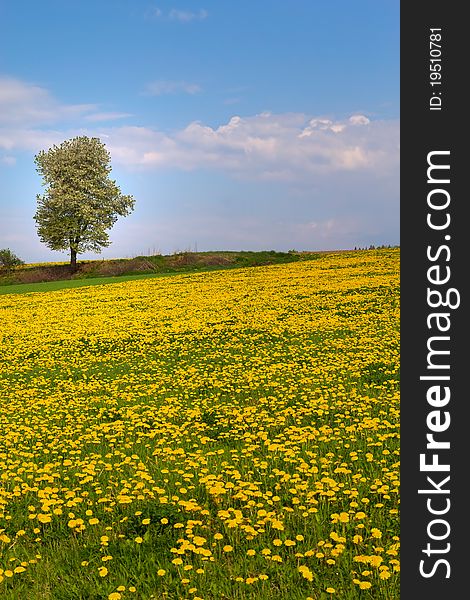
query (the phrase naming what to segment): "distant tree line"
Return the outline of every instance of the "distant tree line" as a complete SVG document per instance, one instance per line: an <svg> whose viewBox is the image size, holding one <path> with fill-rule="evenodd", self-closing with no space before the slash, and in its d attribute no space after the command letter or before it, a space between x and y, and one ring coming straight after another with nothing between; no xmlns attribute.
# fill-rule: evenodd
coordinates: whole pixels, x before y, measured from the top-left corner
<svg viewBox="0 0 470 600"><path fill-rule="evenodd" d="M369 245L368 247L359 247L355 246L354 248L355 252L357 250L365 250L384 249L399 248L399 245L381 245L377 246L373 245Z"/></svg>

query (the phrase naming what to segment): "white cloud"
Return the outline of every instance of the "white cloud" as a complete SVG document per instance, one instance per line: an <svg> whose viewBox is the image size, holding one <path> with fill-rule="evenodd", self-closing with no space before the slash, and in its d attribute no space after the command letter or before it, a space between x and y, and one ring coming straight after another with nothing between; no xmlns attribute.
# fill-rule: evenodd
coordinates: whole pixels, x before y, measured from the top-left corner
<svg viewBox="0 0 470 600"><path fill-rule="evenodd" d="M371 122L370 121L366 116L358 114L354 115L352 115L349 119L349 123L352 125L367 125Z"/></svg>
<svg viewBox="0 0 470 600"><path fill-rule="evenodd" d="M86 113L97 108L95 104L64 105L55 100L47 90L39 86L23 82L12 78L0 77L0 125L7 124L11 125L17 123L23 126L27 124L32 125L48 124L77 118Z"/></svg>
<svg viewBox="0 0 470 600"><path fill-rule="evenodd" d="M193 122L181 130L170 134L147 128L117 128L108 131L108 144L114 156L129 167L156 168L172 167L187 170L199 168L211 168L228 171L242 177L270 180L288 180L307 179L340 171L361 171L388 172L398 166L399 156L398 140L399 136L398 121L369 121L367 127L359 127L357 121L334 121L321 118L308 119L302 114L277 114L263 113L249 117L234 116L228 122L214 129L200 122Z"/></svg>
<svg viewBox="0 0 470 600"><path fill-rule="evenodd" d="M98 112L100 113L95 113L85 116L85 121L96 122L115 120L121 119L133 116L133 115L129 113L111 112Z"/></svg>
<svg viewBox="0 0 470 600"><path fill-rule="evenodd" d="M341 172L369 172L374 176L397 171L399 159L399 121L372 121L363 115L355 114L346 119L338 120L323 116L308 116L298 113L273 114L268 112L250 116L235 115L225 123L213 128L199 121L192 122L182 129L170 133L146 127L128 126L112 126L106 122L128 117L130 113L101 111L93 104L64 105L60 103L45 89L13 79L0 79L0 147L10 164L16 151L34 151L51 146L76 135L95 135L104 139L114 161L130 169L158 169L173 168L185 170L207 168L227 172L238 178L278 181L312 182L320 176ZM200 89L198 85L180 81L156 81L148 85L148 93L158 94L182 92L195 93Z"/></svg>
<svg viewBox="0 0 470 600"><path fill-rule="evenodd" d="M173 9L169 12L168 17L172 20L176 20L182 22L189 22L195 20L203 20L207 18L208 14L207 10L201 9L197 12L193 12L188 10Z"/></svg>
<svg viewBox="0 0 470 600"><path fill-rule="evenodd" d="M148 11L146 15L152 18L165 19L182 23L187 23L193 21L201 21L207 18L208 14L208 11L204 9L200 9L196 11L175 8L166 12L156 6Z"/></svg>
<svg viewBox="0 0 470 600"><path fill-rule="evenodd" d="M160 95L180 93L186 93L192 95L201 91L201 87L197 84L182 81L162 80L158 80L147 84L145 92L146 95L160 96Z"/></svg>

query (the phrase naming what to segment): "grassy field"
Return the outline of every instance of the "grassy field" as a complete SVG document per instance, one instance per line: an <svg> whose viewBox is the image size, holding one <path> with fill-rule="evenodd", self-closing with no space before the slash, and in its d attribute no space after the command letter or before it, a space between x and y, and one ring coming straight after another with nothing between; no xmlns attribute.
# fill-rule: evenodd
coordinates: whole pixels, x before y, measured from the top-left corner
<svg viewBox="0 0 470 600"><path fill-rule="evenodd" d="M12 286L25 285L32 286L39 283L54 283L51 287L44 286L45 290L50 289L60 289L82 285L74 282L119 277L123 281L135 276L150 275L159 275L195 272L276 264L283 264L305 260L317 259L322 253L307 252L245 251L193 252L185 251L166 255L140 256L130 259L117 259L82 261L78 262L76 271L71 271L69 263L48 263L26 264L12 270L0 269L0 293L17 293L24 290ZM69 281L70 286L61 282ZM36 291L34 287L30 291Z"/></svg>
<svg viewBox="0 0 470 600"><path fill-rule="evenodd" d="M176 273L163 273L161 274L149 273L134 275L126 275L111 277L99 277L79 279L67 279L54 281L34 283L26 283L6 285L0 285L0 295L9 294L22 294L34 292L44 292L88 286L101 285L105 285L150 278L171 276Z"/></svg>
<svg viewBox="0 0 470 600"><path fill-rule="evenodd" d="M1 370L0 383L0 597L4 600L180 600L323 600L327 598L387 600L399 599L399 249L385 249L325 255L311 261L142 279L114 284L0 297Z"/></svg>

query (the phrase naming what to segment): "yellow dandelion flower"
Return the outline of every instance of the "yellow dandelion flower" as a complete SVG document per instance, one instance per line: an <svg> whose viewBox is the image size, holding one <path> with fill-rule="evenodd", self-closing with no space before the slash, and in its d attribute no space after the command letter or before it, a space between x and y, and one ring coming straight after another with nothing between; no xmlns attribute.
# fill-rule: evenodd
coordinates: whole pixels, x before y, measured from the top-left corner
<svg viewBox="0 0 470 600"><path fill-rule="evenodd" d="M37 515L37 517L38 521L45 524L45 523L49 523L53 520L52 519L50 514L45 514L41 513Z"/></svg>
<svg viewBox="0 0 470 600"><path fill-rule="evenodd" d="M298 572L300 572L303 577L309 581L313 581L313 574L309 568L305 565L303 565L298 567Z"/></svg>
<svg viewBox="0 0 470 600"><path fill-rule="evenodd" d="M192 540L192 541L196 546L200 546L204 545L207 541L206 538L205 538L201 536L194 536Z"/></svg>
<svg viewBox="0 0 470 600"><path fill-rule="evenodd" d="M353 538L353 543L355 544L359 544L363 541L363 537L360 535L354 535Z"/></svg>
<svg viewBox="0 0 470 600"><path fill-rule="evenodd" d="M26 571L27 570L23 567L25 566L18 566L14 569L14 573L17 574L21 573Z"/></svg>
<svg viewBox="0 0 470 600"><path fill-rule="evenodd" d="M375 528L372 528L371 531L371 536L374 538L379 539L382 537L382 533L379 529Z"/></svg>
<svg viewBox="0 0 470 600"><path fill-rule="evenodd" d="M391 577L391 573L388 571L384 570L379 573L379 577L384 580L385 580Z"/></svg>

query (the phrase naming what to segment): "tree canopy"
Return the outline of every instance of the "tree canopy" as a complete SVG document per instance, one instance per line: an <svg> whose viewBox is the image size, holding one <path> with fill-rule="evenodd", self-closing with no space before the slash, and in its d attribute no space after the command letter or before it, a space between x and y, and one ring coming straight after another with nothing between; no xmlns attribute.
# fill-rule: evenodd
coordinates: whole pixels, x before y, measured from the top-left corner
<svg viewBox="0 0 470 600"><path fill-rule="evenodd" d="M70 260L72 268L76 268L76 256L86 251L101 252L102 248L110 245L108 230L112 227L119 217L128 215L133 209L136 200L131 196L122 194L115 181L110 179L110 154L99 138L79 136L37 154L34 159L38 173L42 176L45 193L37 196L37 210L34 217L40 240L53 250L70 251Z"/></svg>

